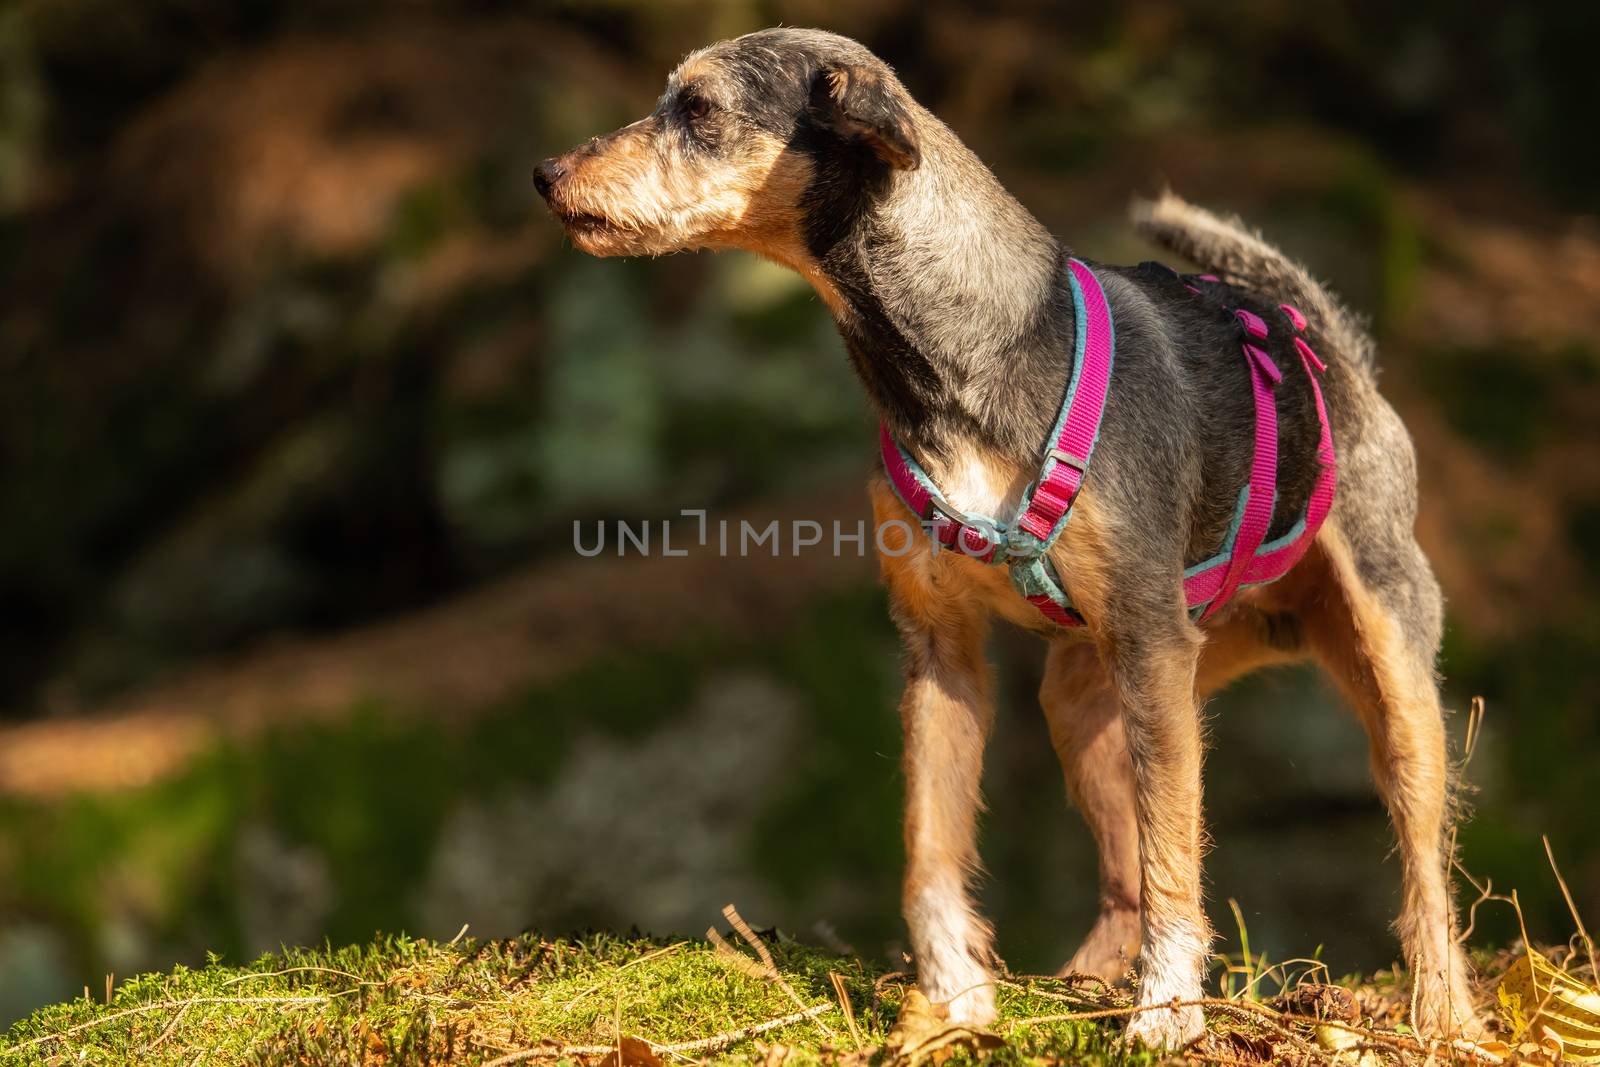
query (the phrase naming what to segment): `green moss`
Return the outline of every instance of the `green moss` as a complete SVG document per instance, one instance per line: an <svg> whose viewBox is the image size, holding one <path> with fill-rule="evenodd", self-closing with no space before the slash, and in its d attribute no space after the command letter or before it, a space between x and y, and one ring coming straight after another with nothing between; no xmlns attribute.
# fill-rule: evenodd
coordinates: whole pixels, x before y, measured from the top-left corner
<svg viewBox="0 0 1600 1067"><path fill-rule="evenodd" d="M122 983L105 1005L86 998L44 1008L13 1026L0 1045L0 1063L20 1065L72 1062L186 1066L200 1053L215 1065L382 1062L392 1065L475 1064L549 1040L577 1046L610 1045L620 1033L662 1044L693 1041L789 1015L801 1005L828 1007L814 1018L763 1032L763 1040L792 1046L801 1064L817 1063L827 1048L854 1047L829 975L841 978L865 1048L881 1044L898 1013L905 982L864 961L836 956L774 934L763 935L793 996L776 984L726 964L705 941L668 943L600 934L557 942L530 935L507 941L442 945L395 936L336 950L293 950L237 968L214 961L199 969L146 975ZM1157 1057L1123 1049L1116 1025L1060 1022L1022 1027L986 1061L1011 1067L1046 1060L1094 1065L1151 1064ZM1055 982L1040 980L1000 991L1001 1023L1071 1010ZM749 1039L713 1051L722 1060L760 1058ZM973 1063L965 1053L952 1062Z"/></svg>

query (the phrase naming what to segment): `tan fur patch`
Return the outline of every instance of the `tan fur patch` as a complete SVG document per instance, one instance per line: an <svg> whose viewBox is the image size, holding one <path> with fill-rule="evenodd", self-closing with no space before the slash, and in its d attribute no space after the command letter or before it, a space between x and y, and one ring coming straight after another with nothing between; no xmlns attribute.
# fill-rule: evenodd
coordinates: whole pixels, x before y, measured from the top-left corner
<svg viewBox="0 0 1600 1067"><path fill-rule="evenodd" d="M1043 632L1055 632L1055 627L1015 592L1005 567L990 565L956 551L942 550L935 553L918 521L882 477L874 478L869 488L873 503L875 528L885 530L884 543L892 552L880 554L880 567L887 587L900 591L919 621L934 623L947 609L942 605L948 601L969 602L1025 628ZM908 550L898 554L901 524L911 528L913 541Z"/></svg>
<svg viewBox="0 0 1600 1067"><path fill-rule="evenodd" d="M660 137L649 119L608 137L597 150L579 149L561 160L569 175L552 193L552 205L579 249L597 255L661 254L697 248L750 250L797 271L811 283L835 311L843 307L837 293L806 248L800 232L800 201L813 175L810 160L764 132L741 134L740 144L726 155L689 157L678 147Z"/></svg>
<svg viewBox="0 0 1600 1067"><path fill-rule="evenodd" d="M1085 491L1077 499L1070 518L1051 553L1051 558L1072 602L1092 630L1098 620L1103 620L1112 583L1104 562L1112 557L1113 536L1093 494Z"/></svg>

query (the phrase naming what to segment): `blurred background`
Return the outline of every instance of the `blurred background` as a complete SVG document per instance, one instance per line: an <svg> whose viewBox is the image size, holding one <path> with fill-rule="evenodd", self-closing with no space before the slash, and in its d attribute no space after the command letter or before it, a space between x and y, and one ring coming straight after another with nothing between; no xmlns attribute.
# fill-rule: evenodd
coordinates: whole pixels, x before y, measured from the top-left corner
<svg viewBox="0 0 1600 1067"><path fill-rule="evenodd" d="M782 21L850 33L880 52L1048 225L1086 255L1128 261L1151 256L1122 221L1129 195L1162 185L1257 223L1374 318L1391 395L1421 450L1424 540L1451 601L1445 670L1457 749L1472 694L1488 700L1460 853L1468 870L1521 893L1533 937L1561 942L1572 929L1539 841L1547 833L1591 927L1600 922L1600 139L1593 137L1592 0L1530 4L1127 0L1118 4L893 0L554 1L15 0L0 11L0 945L0 1020L128 972L403 929L427 937L609 928L696 934L731 900L753 921L878 957L899 952L897 652L868 559L577 556L573 521L662 519L690 507L735 521L864 519L873 422L820 302L795 278L744 255L596 262L567 247L531 189L537 160L646 113L677 58L706 41ZM1399 874L1357 726L1313 675L1290 670L1244 683L1209 706L1210 898L1218 928L1237 945L1236 899L1257 952L1322 956L1336 972L1390 965ZM1014 970L1054 970L1088 928L1096 896L1092 849L1062 790L1035 700L1041 650L1031 637L996 635L1003 703L988 766L984 896ZM1473 939L1489 946L1516 936L1505 908L1484 908Z"/></svg>

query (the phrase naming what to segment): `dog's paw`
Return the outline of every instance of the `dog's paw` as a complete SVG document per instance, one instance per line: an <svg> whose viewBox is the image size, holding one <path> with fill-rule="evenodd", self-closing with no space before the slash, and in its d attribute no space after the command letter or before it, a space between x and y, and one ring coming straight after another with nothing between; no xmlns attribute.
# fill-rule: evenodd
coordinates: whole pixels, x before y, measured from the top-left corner
<svg viewBox="0 0 1600 1067"><path fill-rule="evenodd" d="M1204 1032L1204 1016L1201 1008L1195 1004L1181 1007L1165 1007L1146 1010L1132 1017L1127 1028L1126 1037L1130 1043L1136 1043L1158 1050L1177 1051L1196 1041Z"/></svg>
<svg viewBox="0 0 1600 1067"><path fill-rule="evenodd" d="M963 991L942 1005L950 1023L975 1028L987 1027L997 1016L994 984L986 982Z"/></svg>
<svg viewBox="0 0 1600 1067"><path fill-rule="evenodd" d="M1446 980L1442 973L1430 978L1419 976L1416 1003L1416 1027L1420 1036L1444 1039L1455 1038L1478 1039L1489 1033L1484 1019L1477 1013L1470 987L1463 977L1459 976L1453 981Z"/></svg>
<svg viewBox="0 0 1600 1067"><path fill-rule="evenodd" d="M1112 985L1124 979L1139 951L1141 932L1138 912L1130 909L1116 909L1102 912L1083 944L1057 974L1061 976L1076 974L1095 976Z"/></svg>

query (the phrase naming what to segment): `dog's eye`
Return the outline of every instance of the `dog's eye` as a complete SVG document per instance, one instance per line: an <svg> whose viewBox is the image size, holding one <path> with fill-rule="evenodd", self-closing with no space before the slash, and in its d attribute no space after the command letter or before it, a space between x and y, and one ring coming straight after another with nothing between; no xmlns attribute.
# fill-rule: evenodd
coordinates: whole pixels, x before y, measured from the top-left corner
<svg viewBox="0 0 1600 1067"><path fill-rule="evenodd" d="M691 121L699 121L710 115L714 108L713 104L705 97L694 95L683 98L682 105L683 114Z"/></svg>

